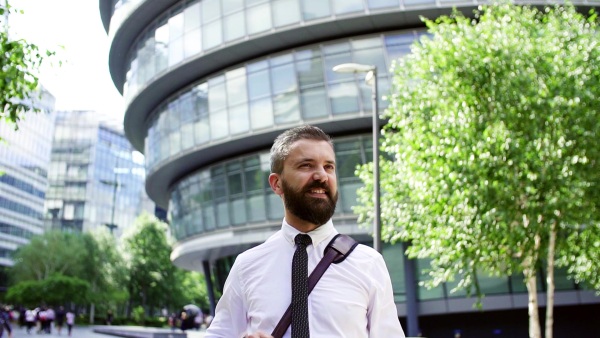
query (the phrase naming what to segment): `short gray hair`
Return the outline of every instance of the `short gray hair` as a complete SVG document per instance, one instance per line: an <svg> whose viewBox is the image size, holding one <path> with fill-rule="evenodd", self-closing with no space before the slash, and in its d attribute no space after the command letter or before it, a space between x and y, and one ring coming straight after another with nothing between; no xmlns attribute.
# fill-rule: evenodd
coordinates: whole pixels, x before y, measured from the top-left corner
<svg viewBox="0 0 600 338"><path fill-rule="evenodd" d="M283 170L283 165L284 161L289 154L291 146L297 141L305 139L321 141L327 141L333 149L333 143L331 137L318 127L308 125L301 126L286 130L276 138L270 152L271 172L274 173L281 174Z"/></svg>

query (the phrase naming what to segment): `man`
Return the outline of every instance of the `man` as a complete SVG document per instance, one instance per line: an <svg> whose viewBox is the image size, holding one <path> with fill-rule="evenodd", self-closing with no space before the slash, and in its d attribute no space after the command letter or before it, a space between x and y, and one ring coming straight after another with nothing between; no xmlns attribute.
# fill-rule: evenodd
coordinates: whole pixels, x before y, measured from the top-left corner
<svg viewBox="0 0 600 338"><path fill-rule="evenodd" d="M308 234L311 243L306 246L308 258L308 275L323 257L325 247L337 233L331 221L338 197L335 155L331 138L320 129L312 126L301 126L287 131L277 137L271 149L271 171L269 183L273 191L284 200L284 218L282 228L262 244L239 255L236 260L226 281L224 291L216 309L216 315L205 337L227 337L268 338L292 300L292 262L296 248L295 239L298 234ZM308 297L308 332L303 335L297 332L293 321L283 337L310 337L380 338L405 337L397 316L390 278L382 256L370 247L359 245L341 264L332 264L324 274Z"/></svg>

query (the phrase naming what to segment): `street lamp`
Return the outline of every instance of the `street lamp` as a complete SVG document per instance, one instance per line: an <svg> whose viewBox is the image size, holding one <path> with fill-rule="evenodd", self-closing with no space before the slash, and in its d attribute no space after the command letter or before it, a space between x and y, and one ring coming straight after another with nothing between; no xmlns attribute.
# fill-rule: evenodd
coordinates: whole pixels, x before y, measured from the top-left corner
<svg viewBox="0 0 600 338"><path fill-rule="evenodd" d="M378 103L377 74L377 67L374 65L367 65L352 63L347 63L334 66L332 71L342 73L366 73L365 82L372 87L372 131L373 143L372 147L373 157L373 175L374 185L373 194L375 211L373 225L373 246L376 251L381 253L382 249L381 234L381 221L380 217L381 211L380 201L379 156L379 137L380 133L379 128Z"/></svg>
<svg viewBox="0 0 600 338"><path fill-rule="evenodd" d="M115 213L116 200L117 192L118 189L121 185L119 181L118 180L117 174L115 172L115 179L114 181L106 180L100 180L101 183L113 187L113 192L111 208L111 222L107 224L104 225L108 227L108 228L111 234L113 234L114 229L118 227L115 223L114 219Z"/></svg>

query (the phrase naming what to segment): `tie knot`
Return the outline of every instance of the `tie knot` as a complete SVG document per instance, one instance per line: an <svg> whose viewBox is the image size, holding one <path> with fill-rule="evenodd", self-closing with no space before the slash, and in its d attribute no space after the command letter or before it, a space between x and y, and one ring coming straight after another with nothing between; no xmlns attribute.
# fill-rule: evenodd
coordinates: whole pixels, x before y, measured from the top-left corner
<svg viewBox="0 0 600 338"><path fill-rule="evenodd" d="M303 234L298 234L295 238L295 243L298 245L302 245L305 247L312 243L311 237L309 235Z"/></svg>

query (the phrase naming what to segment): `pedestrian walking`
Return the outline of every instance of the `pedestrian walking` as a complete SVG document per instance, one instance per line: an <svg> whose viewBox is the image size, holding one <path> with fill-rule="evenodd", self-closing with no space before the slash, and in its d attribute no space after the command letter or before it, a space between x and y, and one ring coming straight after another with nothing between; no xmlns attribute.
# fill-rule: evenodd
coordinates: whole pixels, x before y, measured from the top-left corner
<svg viewBox="0 0 600 338"><path fill-rule="evenodd" d="M67 327L68 329L68 336L70 336L72 335L72 331L75 321L75 315L70 309L65 315Z"/></svg>

